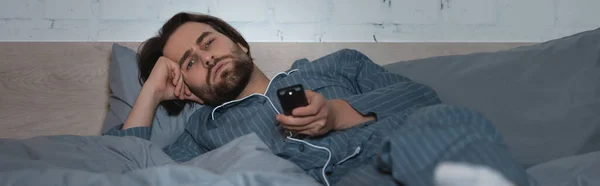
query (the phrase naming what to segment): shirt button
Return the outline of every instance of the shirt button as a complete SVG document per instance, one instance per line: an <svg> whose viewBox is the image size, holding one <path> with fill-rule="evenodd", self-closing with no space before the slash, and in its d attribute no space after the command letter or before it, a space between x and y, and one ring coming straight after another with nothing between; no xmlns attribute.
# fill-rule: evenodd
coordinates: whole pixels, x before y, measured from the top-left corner
<svg viewBox="0 0 600 186"><path fill-rule="evenodd" d="M327 177L331 176L334 168L334 166L330 166L326 168L325 167L325 172L326 176L329 176Z"/></svg>
<svg viewBox="0 0 600 186"><path fill-rule="evenodd" d="M331 170L327 170L326 172L326 176L328 176L328 177L332 175L332 171Z"/></svg>
<svg viewBox="0 0 600 186"><path fill-rule="evenodd" d="M300 144L298 148L298 149L300 152L304 152L305 148L305 145L304 144Z"/></svg>

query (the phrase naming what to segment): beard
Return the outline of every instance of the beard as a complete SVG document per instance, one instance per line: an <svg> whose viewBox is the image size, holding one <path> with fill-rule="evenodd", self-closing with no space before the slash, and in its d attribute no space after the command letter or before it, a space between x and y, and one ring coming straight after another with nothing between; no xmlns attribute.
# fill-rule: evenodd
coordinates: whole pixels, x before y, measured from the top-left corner
<svg viewBox="0 0 600 186"><path fill-rule="evenodd" d="M215 60L215 65L209 66L205 85L201 86L189 86L191 92L203 101L204 101L204 105L215 107L227 102L235 99L239 96L249 83L250 77L254 69L254 65L252 59L235 44L231 51L231 55L225 56ZM224 69L220 75L221 82L210 82L212 69L217 64L228 57L232 59L232 69Z"/></svg>

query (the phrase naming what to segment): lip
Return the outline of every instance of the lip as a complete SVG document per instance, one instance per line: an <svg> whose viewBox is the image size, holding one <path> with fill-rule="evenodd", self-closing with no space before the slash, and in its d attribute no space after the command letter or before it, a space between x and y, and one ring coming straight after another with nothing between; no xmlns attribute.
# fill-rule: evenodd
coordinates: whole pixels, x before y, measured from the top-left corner
<svg viewBox="0 0 600 186"><path fill-rule="evenodd" d="M216 81L216 77L218 77L218 76L223 69L229 62L228 61L226 62L222 62L218 63L215 67L213 67L211 74L212 72L212 78L214 83Z"/></svg>

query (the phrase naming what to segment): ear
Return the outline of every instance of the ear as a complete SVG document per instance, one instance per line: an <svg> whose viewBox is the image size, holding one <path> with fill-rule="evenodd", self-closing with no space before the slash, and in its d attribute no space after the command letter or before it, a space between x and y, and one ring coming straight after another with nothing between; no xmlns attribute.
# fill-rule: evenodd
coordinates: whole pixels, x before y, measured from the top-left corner
<svg viewBox="0 0 600 186"><path fill-rule="evenodd" d="M243 53L248 53L248 48L244 47L242 44L238 43L238 46L245 52Z"/></svg>

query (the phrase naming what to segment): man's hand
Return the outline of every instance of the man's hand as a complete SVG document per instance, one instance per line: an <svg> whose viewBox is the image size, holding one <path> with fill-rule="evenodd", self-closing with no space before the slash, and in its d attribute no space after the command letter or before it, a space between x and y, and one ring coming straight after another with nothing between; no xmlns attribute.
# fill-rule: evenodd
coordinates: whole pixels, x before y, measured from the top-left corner
<svg viewBox="0 0 600 186"><path fill-rule="evenodd" d="M177 99L181 100L186 99L199 102L198 98L190 92L189 88L184 84L181 71L178 64L164 57L160 57L157 61L137 98L135 103L124 124L122 130L135 127L147 127L151 126L157 106L161 101Z"/></svg>
<svg viewBox="0 0 600 186"><path fill-rule="evenodd" d="M330 104L323 95L309 90L305 90L308 102L307 106L294 109L291 116L287 116L282 114L277 115L276 118L282 125L285 128L295 133L302 134L315 137L324 135L334 128L335 119L335 115L331 113L331 108Z"/></svg>
<svg viewBox="0 0 600 186"><path fill-rule="evenodd" d="M293 110L291 116L288 116L280 114L275 117L281 123L283 127L291 131L299 134L303 134L314 137L321 136L332 130L342 130L356 126L356 125L376 119L376 116L372 115L362 115L345 101L340 99L326 100L323 95L309 90L305 90L309 105L304 107L300 107Z"/></svg>
<svg viewBox="0 0 600 186"><path fill-rule="evenodd" d="M168 100L178 99L182 100L186 99L196 101L200 100L196 96L192 94L187 85L183 81L182 74L180 68L176 62L172 61L165 57L160 57L157 61L143 87L142 91L149 91L154 97L158 102Z"/></svg>

